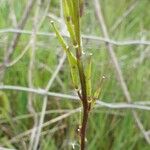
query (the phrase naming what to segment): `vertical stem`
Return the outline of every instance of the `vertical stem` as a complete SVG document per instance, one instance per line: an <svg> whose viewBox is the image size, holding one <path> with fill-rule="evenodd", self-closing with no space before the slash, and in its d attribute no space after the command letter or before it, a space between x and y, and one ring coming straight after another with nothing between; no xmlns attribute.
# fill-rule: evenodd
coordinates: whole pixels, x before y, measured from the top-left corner
<svg viewBox="0 0 150 150"><path fill-rule="evenodd" d="M89 112L88 109L89 111L88 106L87 95L86 86L86 82L85 77L84 70L83 66L82 61L79 56L78 58L77 56L77 61L79 73L80 81L81 85L82 97L81 101L82 99L83 110L82 125L80 133L80 134L81 150L84 150L85 148L85 142L86 132L86 128L88 120L88 114Z"/></svg>
<svg viewBox="0 0 150 150"><path fill-rule="evenodd" d="M85 140L86 134L86 130L88 119L88 115L89 111L88 113L88 108L85 108L84 106L83 111L83 115L82 122L81 133L80 137L81 135L81 150L84 150L85 148Z"/></svg>
<svg viewBox="0 0 150 150"><path fill-rule="evenodd" d="M70 33L70 37L72 37L73 44L75 48L76 54L77 63L78 73L80 81L81 89L81 95L79 91L78 93L79 97L82 102L83 110L82 122L82 126L81 129L80 134L81 150L84 150L85 148L85 144L86 128L88 119L89 107L87 97L86 84L86 80L84 68L82 58L82 42L80 30L80 17L81 13L80 10L82 11L83 0L72 0L72 3L70 0L70 3L66 1L63 3L67 6L65 7L69 7L69 4L72 4L73 8L72 13L70 12L71 17L72 19L73 27L74 27L73 29L75 37L75 38L73 37L71 32ZM69 28L68 27L69 31L70 31L70 27ZM66 12L68 11L66 10L65 10Z"/></svg>

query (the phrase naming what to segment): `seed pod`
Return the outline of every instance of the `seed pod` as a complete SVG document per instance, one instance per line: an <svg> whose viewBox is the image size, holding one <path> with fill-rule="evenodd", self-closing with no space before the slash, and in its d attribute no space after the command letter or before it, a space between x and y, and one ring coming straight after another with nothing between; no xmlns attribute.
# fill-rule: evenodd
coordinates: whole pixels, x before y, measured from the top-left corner
<svg viewBox="0 0 150 150"><path fill-rule="evenodd" d="M76 40L75 37L74 26L72 21L73 19L74 14L73 13L73 5L72 1L68 0L63 0L63 4L62 2L63 6L63 9L65 22L67 26L67 28L69 32L71 39L73 43L74 45Z"/></svg>
<svg viewBox="0 0 150 150"><path fill-rule="evenodd" d="M74 87L76 88L74 89L78 89L78 83L79 85L78 78L78 70L76 57L69 51L67 51L67 55L70 67L71 71L71 75Z"/></svg>
<svg viewBox="0 0 150 150"><path fill-rule="evenodd" d="M67 51L67 47L68 47L66 43L58 30L55 25L53 21L51 21L52 26L59 41L65 51Z"/></svg>
<svg viewBox="0 0 150 150"><path fill-rule="evenodd" d="M97 99L98 99L101 93L102 88L104 83L105 76L103 76L99 83L95 92L93 96L94 103L96 100Z"/></svg>
<svg viewBox="0 0 150 150"><path fill-rule="evenodd" d="M80 37L81 39L80 30L80 23L79 19L80 15L80 11L79 6L80 8L79 1L80 0L72 0L74 13L73 16L74 14L73 19L73 21L75 33L76 40L79 48L81 47L81 42L80 44L81 40Z"/></svg>
<svg viewBox="0 0 150 150"><path fill-rule="evenodd" d="M69 49L69 48L63 38L54 24L54 22L51 22L57 37L64 50L66 53L69 63L71 74L72 79L74 87L76 88L74 89L78 89L78 83L79 85L78 78L78 70L76 57L71 52Z"/></svg>

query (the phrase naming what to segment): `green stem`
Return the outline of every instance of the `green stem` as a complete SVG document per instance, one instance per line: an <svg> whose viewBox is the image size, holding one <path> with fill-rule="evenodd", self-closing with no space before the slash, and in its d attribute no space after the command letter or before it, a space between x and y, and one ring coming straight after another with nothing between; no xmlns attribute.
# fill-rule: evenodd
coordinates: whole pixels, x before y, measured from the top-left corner
<svg viewBox="0 0 150 150"><path fill-rule="evenodd" d="M81 142L80 140L81 144L81 150L84 150L85 148L85 142L86 132L86 128L88 120L88 113L89 113L87 96L86 85L86 81L84 72L82 60L80 59L81 57L80 52L82 51L78 49L79 50L76 50L77 63L78 67L79 75L81 86L81 91L82 97L81 101L82 99L83 110L82 125L80 134Z"/></svg>

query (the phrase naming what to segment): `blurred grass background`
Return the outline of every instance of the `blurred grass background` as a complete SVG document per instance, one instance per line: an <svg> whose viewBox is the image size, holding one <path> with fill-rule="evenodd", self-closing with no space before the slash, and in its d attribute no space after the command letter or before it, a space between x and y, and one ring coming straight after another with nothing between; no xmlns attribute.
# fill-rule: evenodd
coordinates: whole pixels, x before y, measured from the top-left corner
<svg viewBox="0 0 150 150"><path fill-rule="evenodd" d="M90 115L87 133L87 142L89 150L142 150L150 150L149 146L145 141L135 123L130 111L125 110L115 111L110 109L96 108ZM115 40L138 39L150 39L150 0L103 0L101 3L103 12L109 32L110 37ZM114 46L115 51L126 82L132 97L133 101L149 101L150 97L150 63L149 59L150 53L146 53L150 50L150 46L142 45L129 45L127 46ZM6 112L0 116L0 145L21 150L27 148L29 143L30 135L15 142L11 142L11 139L17 135L30 129L33 125L33 119L29 118L19 119L13 122L13 118L27 114L29 114L27 107L28 93L8 90L4 92L8 99L11 107L11 113ZM125 102L124 96L116 77L114 68L112 64L108 53L105 47L105 43L92 40L88 40L84 39L83 42L84 51L93 53L93 83L97 82L101 76L106 75L106 80L101 99L106 102ZM32 72L34 77L33 83L35 88L45 88L49 79L50 79L60 60L63 54L63 52L56 38L52 36L37 35L36 50L36 58L34 64L34 72ZM78 144L78 137L76 130L79 124L79 113L75 113L68 117L42 129L47 133L41 137L39 148L42 150L54 149L60 149L64 150L68 149L72 149L72 144L75 144L75 149L79 149ZM16 16L16 21L18 22L22 16L27 2L26 0L19 1L17 0L0 0L0 31L4 31L4 29L15 28L12 18L12 9ZM7 68L2 84L17 85L28 87L28 79L27 75L31 50L31 47L25 54L23 58L14 65ZM93 1L86 1L84 14L81 20L82 26L82 33L88 35L93 35L100 36L102 35L94 12ZM66 60L58 75L59 81L55 80L50 90L50 91L69 94L74 94L67 61ZM48 97L48 101L47 110L56 110L56 112L45 116L45 122L50 120L63 114L64 113L58 113L57 110L72 109L79 107L79 103L66 99L54 97ZM2 63L6 49L10 43L14 33L6 32L0 32L0 63ZM12 55L11 60L14 60L23 50L30 38L30 34L22 34L18 44ZM51 0L48 13L54 14L55 16L60 17L60 4L59 0ZM138 111L138 113L146 130L150 129L150 124L149 113L145 111ZM34 6L30 14L24 30L32 31L34 12L37 6ZM52 32L52 29L50 25L50 20L47 16L39 30L40 32ZM37 112L41 111L43 97L38 95L34 95L35 102L34 106ZM124 13L127 12L132 5L135 5L133 9L126 18L125 17L117 27L114 26L118 19L123 16ZM47 6L48 0L43 0L40 10L40 15L42 15ZM47 69L40 64L49 67ZM64 125L62 129L58 128ZM2 123L3 119L6 123ZM54 130L53 133L49 131Z"/></svg>

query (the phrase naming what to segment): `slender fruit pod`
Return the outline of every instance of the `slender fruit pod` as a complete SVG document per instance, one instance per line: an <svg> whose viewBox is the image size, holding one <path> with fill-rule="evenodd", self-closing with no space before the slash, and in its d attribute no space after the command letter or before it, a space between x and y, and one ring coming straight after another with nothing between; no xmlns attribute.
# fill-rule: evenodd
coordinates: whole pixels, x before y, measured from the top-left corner
<svg viewBox="0 0 150 150"><path fill-rule="evenodd" d="M63 9L65 22L67 26L68 32L69 30L70 37L73 43L74 45L76 40L75 37L74 26L72 21L73 19L74 14L73 9L73 5L72 1L68 0L63 0L63 4L62 2L63 6Z"/></svg>
<svg viewBox="0 0 150 150"><path fill-rule="evenodd" d="M95 92L93 96L93 102L91 103L95 103L95 102L100 96L102 89L102 88L104 84L104 82L105 76L103 76L99 83Z"/></svg>
<svg viewBox="0 0 150 150"><path fill-rule="evenodd" d="M68 49L68 47L65 41L56 27L53 21L51 21L52 26L59 41L65 51L66 53Z"/></svg>
<svg viewBox="0 0 150 150"><path fill-rule="evenodd" d="M71 75L74 87L76 88L74 89L78 89L79 87L78 86L79 82L78 75L78 70L76 57L69 51L68 50L67 55L68 59L71 71Z"/></svg>
<svg viewBox="0 0 150 150"><path fill-rule="evenodd" d="M62 36L56 27L54 23L55 22L51 22L52 26L59 41L63 48L66 53L69 63L71 74L72 79L74 87L76 88L74 89L78 89L79 82L78 75L78 70L76 57L71 52L69 49L69 48L66 43Z"/></svg>
<svg viewBox="0 0 150 150"><path fill-rule="evenodd" d="M79 21L80 13L80 7L79 9L80 5L79 0L72 0L74 13L73 20L74 27L75 31L76 41L77 39L77 44L80 49L81 45L80 41L81 43L81 41L80 37L81 39L80 30L80 19Z"/></svg>

